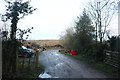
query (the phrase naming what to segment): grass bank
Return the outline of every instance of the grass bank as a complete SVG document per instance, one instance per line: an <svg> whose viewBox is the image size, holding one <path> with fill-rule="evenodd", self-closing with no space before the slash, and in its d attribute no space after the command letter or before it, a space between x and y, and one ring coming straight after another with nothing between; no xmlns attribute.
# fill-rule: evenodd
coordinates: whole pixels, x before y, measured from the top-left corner
<svg viewBox="0 0 120 80"><path fill-rule="evenodd" d="M85 62L89 64L93 67L107 73L116 77L119 77L120 79L120 72L118 72L118 68L116 68L101 62L96 62L86 57L79 54L80 55L72 55L68 53L62 52L60 53L67 55L68 55L74 58Z"/></svg>

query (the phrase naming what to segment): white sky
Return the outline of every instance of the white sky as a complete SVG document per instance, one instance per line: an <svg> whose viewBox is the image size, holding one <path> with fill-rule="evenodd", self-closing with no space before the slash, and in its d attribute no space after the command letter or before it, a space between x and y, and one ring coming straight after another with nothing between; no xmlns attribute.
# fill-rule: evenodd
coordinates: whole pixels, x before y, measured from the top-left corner
<svg viewBox="0 0 120 80"><path fill-rule="evenodd" d="M34 27L33 31L32 29L32 34L30 34L29 39L34 39L32 40L39 39L37 40L44 39L59 39L59 34L60 36L61 32L66 31L64 30L68 27L72 27L75 25L73 25L75 21L77 16L78 16L83 13L82 12L85 6L84 7L85 2L90 1L88 0L31 0L31 5L35 8L37 8L37 10L33 12L34 13L27 16L25 16L25 18L19 21L18 27L22 29L26 29L30 27ZM118 21L117 17L115 17L110 26L110 27L107 28L110 29L111 29L112 34L117 34L117 31L116 30L118 29L117 25L118 27L117 21ZM0 0L0 12L1 14L4 10L3 7L5 6L5 2L4 4L3 0Z"/></svg>
<svg viewBox="0 0 120 80"><path fill-rule="evenodd" d="M32 38L37 39L59 39L59 35L62 34L60 33L66 29L66 27L72 26L71 25L74 21L74 20L77 16L78 15L79 15L83 8L82 5L83 7L82 2L82 0L38 0L40 1L36 0L32 0L31 5L32 5L36 8L38 9L31 15L28 15L31 17L25 17L25 20L21 20L22 24L24 24L29 27L29 26L33 26L34 27L33 34L30 34L29 40L30 39L34 39Z"/></svg>

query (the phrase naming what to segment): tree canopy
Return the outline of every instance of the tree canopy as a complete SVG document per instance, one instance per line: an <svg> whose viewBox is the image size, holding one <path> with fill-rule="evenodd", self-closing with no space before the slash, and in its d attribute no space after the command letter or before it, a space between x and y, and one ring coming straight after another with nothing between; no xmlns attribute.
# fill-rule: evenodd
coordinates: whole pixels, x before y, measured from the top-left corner
<svg viewBox="0 0 120 80"><path fill-rule="evenodd" d="M29 14L32 14L34 10L35 12L36 8L33 8L33 7L29 5L30 1L22 2L22 0L17 0L13 1L15 0L9 1L6 0L6 2L9 4L5 7L7 7L6 12L7 13L3 16L6 16L6 22L9 18L10 19L12 24L11 25L11 31L10 38L12 39L16 39L16 38L17 24L19 20L23 18L25 16Z"/></svg>

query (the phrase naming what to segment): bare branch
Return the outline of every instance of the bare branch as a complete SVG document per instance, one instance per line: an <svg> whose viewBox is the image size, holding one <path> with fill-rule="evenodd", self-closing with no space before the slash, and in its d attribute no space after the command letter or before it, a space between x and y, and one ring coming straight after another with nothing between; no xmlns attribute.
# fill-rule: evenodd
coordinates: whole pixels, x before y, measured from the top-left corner
<svg viewBox="0 0 120 80"><path fill-rule="evenodd" d="M103 5L103 7L99 10L101 10L106 6L107 6L107 4L111 1L109 0L104 4L106 5Z"/></svg>

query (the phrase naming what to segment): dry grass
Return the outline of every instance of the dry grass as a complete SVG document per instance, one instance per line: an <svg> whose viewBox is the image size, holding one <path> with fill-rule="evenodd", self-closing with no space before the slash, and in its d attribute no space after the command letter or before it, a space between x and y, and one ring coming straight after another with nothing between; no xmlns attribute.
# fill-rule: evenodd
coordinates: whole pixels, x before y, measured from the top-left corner
<svg viewBox="0 0 120 80"><path fill-rule="evenodd" d="M37 43L38 45L45 46L53 46L57 44L61 44L60 41L61 40L26 40L29 42Z"/></svg>

